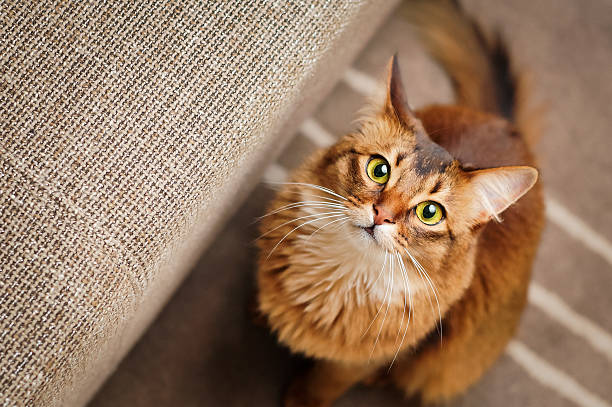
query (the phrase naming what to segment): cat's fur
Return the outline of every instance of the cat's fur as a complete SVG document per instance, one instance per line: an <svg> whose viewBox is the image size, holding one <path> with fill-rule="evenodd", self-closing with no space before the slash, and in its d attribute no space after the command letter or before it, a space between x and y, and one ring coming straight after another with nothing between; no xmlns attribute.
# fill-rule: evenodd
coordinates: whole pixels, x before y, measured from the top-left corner
<svg viewBox="0 0 612 407"><path fill-rule="evenodd" d="M461 41L469 41L474 58L462 58L470 64L487 64L480 79L461 71L471 67L440 58L455 80L459 97L467 106L434 106L413 113L407 105L396 60L389 62L386 99L382 108L362 120L359 131L346 136L327 150L317 152L295 172L270 206L272 214L262 219L258 281L259 309L283 344L318 361L312 369L294 380L285 397L286 406L328 406L352 385L388 371L388 378L408 394L420 394L425 403L449 399L467 388L494 362L514 332L525 302L531 266L543 223L543 202L533 157L518 127L488 111L501 112L497 73L493 49L457 8L450 8L452 24L462 24L463 36L430 43L434 51L445 55L462 50ZM414 206L428 199L443 205L446 217L438 225L428 226L416 217ZM366 173L367 161L376 154L385 158L391 167L389 181L383 185L375 184ZM305 184L325 186L332 194ZM469 76L471 83L460 82Z"/></svg>

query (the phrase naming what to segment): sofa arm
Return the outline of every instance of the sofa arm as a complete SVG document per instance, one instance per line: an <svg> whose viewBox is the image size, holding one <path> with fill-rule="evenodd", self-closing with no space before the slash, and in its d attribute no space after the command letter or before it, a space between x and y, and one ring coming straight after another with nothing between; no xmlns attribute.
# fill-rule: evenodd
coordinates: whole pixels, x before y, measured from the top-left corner
<svg viewBox="0 0 612 407"><path fill-rule="evenodd" d="M0 37L0 306L0 405L82 406L138 338L180 282L205 245L214 240L215 232L259 175L262 164L323 97L395 2L338 0L314 2L252 0L243 2L205 1L133 2L19 2L0 5L3 33Z"/></svg>

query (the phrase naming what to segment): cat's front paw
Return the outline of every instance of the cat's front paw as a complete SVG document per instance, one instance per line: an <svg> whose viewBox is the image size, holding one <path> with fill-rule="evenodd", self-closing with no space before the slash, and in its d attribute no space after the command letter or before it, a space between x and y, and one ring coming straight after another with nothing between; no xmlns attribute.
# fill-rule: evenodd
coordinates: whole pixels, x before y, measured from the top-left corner
<svg viewBox="0 0 612 407"><path fill-rule="evenodd" d="M306 381L302 378L299 377L294 379L284 395L284 400L283 407L330 407L332 403L327 401L324 401L310 393Z"/></svg>

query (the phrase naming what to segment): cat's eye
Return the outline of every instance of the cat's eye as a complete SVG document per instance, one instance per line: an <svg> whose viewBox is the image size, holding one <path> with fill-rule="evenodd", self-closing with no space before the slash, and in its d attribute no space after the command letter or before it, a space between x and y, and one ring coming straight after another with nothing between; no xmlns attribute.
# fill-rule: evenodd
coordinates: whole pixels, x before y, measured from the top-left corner
<svg viewBox="0 0 612 407"><path fill-rule="evenodd" d="M390 173L390 167L388 162L383 158L379 156L373 156L369 161L366 168L367 176L375 182L380 184L384 184L388 181Z"/></svg>
<svg viewBox="0 0 612 407"><path fill-rule="evenodd" d="M432 201L425 201L418 204L415 209L416 214L419 219L424 223L428 225L434 225L438 223L442 220L443 216L443 210L440 204Z"/></svg>

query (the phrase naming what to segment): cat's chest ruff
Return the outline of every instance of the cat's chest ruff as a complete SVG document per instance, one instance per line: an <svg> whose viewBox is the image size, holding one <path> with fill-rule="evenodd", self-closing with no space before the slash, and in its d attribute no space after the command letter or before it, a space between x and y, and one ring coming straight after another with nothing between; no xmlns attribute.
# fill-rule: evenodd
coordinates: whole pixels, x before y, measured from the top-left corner
<svg viewBox="0 0 612 407"><path fill-rule="evenodd" d="M350 239L332 240L323 237L306 241L291 255L290 260L295 273L294 277L298 277L297 284L289 284L288 289L294 291L300 301L327 300L332 296L336 299L341 298L347 301L356 301L359 305L370 301L402 304L425 288L425 282L419 276L409 261L394 254L380 249L372 245L365 245Z"/></svg>

